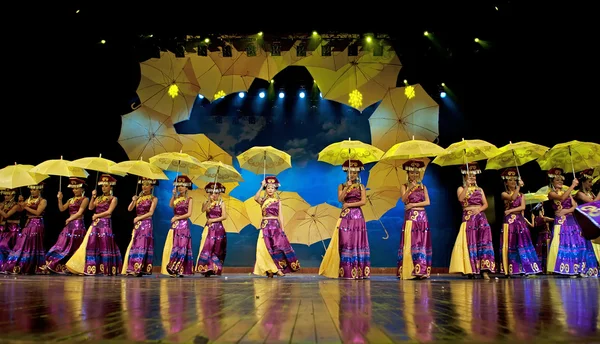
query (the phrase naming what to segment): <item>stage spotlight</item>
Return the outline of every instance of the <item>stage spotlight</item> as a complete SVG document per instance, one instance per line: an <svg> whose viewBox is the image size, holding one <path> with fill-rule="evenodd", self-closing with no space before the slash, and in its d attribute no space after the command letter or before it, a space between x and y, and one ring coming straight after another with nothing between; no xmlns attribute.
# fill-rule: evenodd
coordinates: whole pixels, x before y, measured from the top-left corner
<svg viewBox="0 0 600 344"><path fill-rule="evenodd" d="M301 98L305 98L305 93L306 92L302 91L299 93L299 97Z"/></svg>
<svg viewBox="0 0 600 344"><path fill-rule="evenodd" d="M204 97L202 94L198 94L198 98L201 99L205 98Z"/></svg>
<svg viewBox="0 0 600 344"><path fill-rule="evenodd" d="M285 96L284 92L279 92L279 98L283 99Z"/></svg>
<svg viewBox="0 0 600 344"><path fill-rule="evenodd" d="M446 92L441 91L443 92L440 93L440 97L443 98L445 98L447 96Z"/></svg>
<svg viewBox="0 0 600 344"><path fill-rule="evenodd" d="M266 97L265 96L265 92L263 91L262 91L259 93L259 97L262 98Z"/></svg>
<svg viewBox="0 0 600 344"><path fill-rule="evenodd" d="M244 92L239 92L238 94L239 98L244 98L245 94Z"/></svg>

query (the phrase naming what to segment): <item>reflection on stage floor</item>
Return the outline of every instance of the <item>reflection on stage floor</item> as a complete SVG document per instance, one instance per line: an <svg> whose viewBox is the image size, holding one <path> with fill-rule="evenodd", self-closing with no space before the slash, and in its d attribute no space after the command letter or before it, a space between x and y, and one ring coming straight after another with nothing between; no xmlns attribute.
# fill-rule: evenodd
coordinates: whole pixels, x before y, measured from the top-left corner
<svg viewBox="0 0 600 344"><path fill-rule="evenodd" d="M392 276L376 276L370 281L329 280L310 275L299 275L270 279L238 274L218 278L98 277L54 276L0 276L0 294L3 300L0 312L0 329L2 341L35 342L64 341L155 341L201 343L256 343L306 343L310 342L381 343L406 341L419 342L447 341L456 342L509 342L522 341L579 343L600 342L599 298L600 280L596 278L577 279L546 277L523 279L469 280L452 276L438 276L424 281L398 281Z"/></svg>

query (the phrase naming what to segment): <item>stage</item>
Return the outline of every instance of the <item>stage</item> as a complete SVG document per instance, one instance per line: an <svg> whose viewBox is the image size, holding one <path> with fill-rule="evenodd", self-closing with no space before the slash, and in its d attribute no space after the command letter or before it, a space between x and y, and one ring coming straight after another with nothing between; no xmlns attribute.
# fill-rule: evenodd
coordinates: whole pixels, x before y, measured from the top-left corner
<svg viewBox="0 0 600 344"><path fill-rule="evenodd" d="M1 342L102 341L132 342L137 341L204 343L209 342L236 343L253 342L280 343L338 342L369 343L450 341L455 342L508 342L512 341L582 343L599 342L600 334L599 308L600 280L596 278L575 279L543 276L531 278L472 280L456 276L434 274L430 280L416 281L399 281L392 275L376 275L369 281L331 280L308 274L289 275L281 278L270 279L243 274L229 274L221 277L172 278L154 275L141 278L126 277L24 276L0 275L0 291L3 300L0 312L0 331L4 334Z"/></svg>

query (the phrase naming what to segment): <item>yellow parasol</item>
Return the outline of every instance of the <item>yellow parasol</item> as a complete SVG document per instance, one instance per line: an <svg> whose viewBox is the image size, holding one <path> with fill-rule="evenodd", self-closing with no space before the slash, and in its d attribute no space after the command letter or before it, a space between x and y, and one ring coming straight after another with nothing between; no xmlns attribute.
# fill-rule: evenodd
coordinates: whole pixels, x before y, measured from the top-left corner
<svg viewBox="0 0 600 344"><path fill-rule="evenodd" d="M141 177L158 180L167 180L169 179L163 171L157 166L144 161L142 159L138 160L126 161L115 164L109 167L109 174L129 174Z"/></svg>
<svg viewBox="0 0 600 344"><path fill-rule="evenodd" d="M227 233L240 233L242 229L251 223L251 222L244 204L242 201L229 195L221 195L221 198L226 206L227 219L223 221L223 225ZM192 194L194 204L192 216L192 223L202 226L206 225L206 213L202 212L202 203L207 200L206 195L202 196L202 193L197 190L193 190L191 196ZM201 202L196 201L197 195Z"/></svg>
<svg viewBox="0 0 600 344"><path fill-rule="evenodd" d="M312 67L306 67L317 84L324 98L348 105L362 112L366 108L382 99L389 90L396 87L397 78L402 66L398 57L391 47L387 47L382 56L374 56L372 51L362 53L357 56L348 57L348 62L336 71L328 68Z"/></svg>
<svg viewBox="0 0 600 344"><path fill-rule="evenodd" d="M427 141L433 141L439 136L439 106L425 91L419 84L412 86L399 87L391 89L385 94L382 101L377 108L369 118L372 141L372 144L384 150L388 150L396 143L410 140L410 138Z"/></svg>
<svg viewBox="0 0 600 344"><path fill-rule="evenodd" d="M190 135L178 135L182 145L181 151L197 158L200 162L209 161L220 161L228 165L233 165L232 156L225 151L211 140L205 134L194 134Z"/></svg>
<svg viewBox="0 0 600 344"><path fill-rule="evenodd" d="M305 210L309 208L310 204L303 199L297 192L293 192L283 191L278 194L281 203L282 210L282 214L284 222L283 226L287 231L287 225L286 225L297 212ZM244 202L247 212L253 226L257 229L261 229L262 213L261 206L251 197Z"/></svg>
<svg viewBox="0 0 600 344"><path fill-rule="evenodd" d="M389 234L386 229L381 220L381 218L386 212L395 207L398 201L401 197L400 189L394 189L390 188L388 189L375 189L366 191L366 204L362 208L364 218L366 222L376 220L380 222L386 234L387 235L382 239L386 240L389 238Z"/></svg>
<svg viewBox="0 0 600 344"><path fill-rule="evenodd" d="M286 235L291 243L303 244L309 246L317 242L331 238L337 222L339 218L341 209L325 203L324 203L298 211L294 215L287 223L285 227ZM324 248L327 249L324 243L323 244Z"/></svg>
<svg viewBox="0 0 600 344"><path fill-rule="evenodd" d="M122 116L122 122L120 135L118 141L128 155L129 159L134 160L154 155L165 152L179 151L182 145L176 132L170 117L153 110L147 106L143 106L130 113Z"/></svg>
<svg viewBox="0 0 600 344"><path fill-rule="evenodd" d="M537 193L528 193L524 194L524 200L526 205L528 205L540 203L544 202L548 200L548 198L547 194L540 194L536 192Z"/></svg>
<svg viewBox="0 0 600 344"><path fill-rule="evenodd" d="M18 188L23 186L36 185L49 177L48 175L32 172L29 171L35 166L31 165L21 165L16 163L14 165L10 165L0 170L0 187L8 189L13 189Z"/></svg>
<svg viewBox="0 0 600 344"><path fill-rule="evenodd" d="M382 161L387 160L403 160L416 159L436 156L445 152L443 148L436 144L428 141L420 140L415 140L413 135L412 140L398 143L391 147L381 158Z"/></svg>
<svg viewBox="0 0 600 344"><path fill-rule="evenodd" d="M259 174L262 170L263 174L263 179L265 178L267 173L275 175L291 167L291 156L287 153L270 146L257 146L251 148L237 156L237 159L241 168L257 174Z"/></svg>
<svg viewBox="0 0 600 344"><path fill-rule="evenodd" d="M394 188L400 189L400 187L408 181L408 175L406 171L404 171L402 166L407 160L393 160L389 159L387 160L381 160L374 165L369 172L369 176L367 184L367 189ZM423 158L419 159L410 159L413 160L419 160L424 162L426 167L431 160L427 158Z"/></svg>
<svg viewBox="0 0 600 344"><path fill-rule="evenodd" d="M548 147L524 141L513 143L511 142L505 146L501 147L493 157L489 158L486 165L486 169L500 169L515 166L517 170L520 179L520 174L519 167L526 163L542 157L548 149Z"/></svg>
<svg viewBox="0 0 600 344"><path fill-rule="evenodd" d="M164 170L175 171L177 174L182 173L188 175L200 175L203 171L201 166L201 162L194 157L188 154L179 152L166 152L154 156L149 159L150 164L155 165Z"/></svg>
<svg viewBox="0 0 600 344"><path fill-rule="evenodd" d="M116 164L116 162L103 158L101 153L98 157L88 157L75 160L71 162L71 165L84 169L96 171L96 184L97 184L100 172L105 173L110 173L110 167ZM125 174L116 172L118 173L114 173L118 175L124 176Z"/></svg>
<svg viewBox="0 0 600 344"><path fill-rule="evenodd" d="M575 179L575 172L591 168L600 164L600 144L591 142L582 142L575 140L555 145L546 152L542 158L538 159L538 163L543 170L548 170L552 168L561 168L566 171L566 170L571 169Z"/></svg>
<svg viewBox="0 0 600 344"><path fill-rule="evenodd" d="M177 58L172 52L161 52L161 58L153 58L141 63L140 62L141 78L137 91L139 97L142 105L150 108L169 117L174 124L189 119L194 102L200 90L192 64L189 57L183 58Z"/></svg>
<svg viewBox="0 0 600 344"><path fill-rule="evenodd" d="M498 151L497 147L490 143L482 140L465 140L463 137L462 141L454 143L445 149L445 153L438 155L432 162L438 165L445 166L458 165L467 164L471 162L487 159L494 156Z"/></svg>
<svg viewBox="0 0 600 344"><path fill-rule="evenodd" d="M334 165L340 165L349 160L358 160L365 164L377 161L383 156L384 152L378 148L360 141L350 139L331 144L319 152L318 157L318 161L322 161Z"/></svg>
<svg viewBox="0 0 600 344"><path fill-rule="evenodd" d="M70 160L64 160L62 155L60 159L55 159L47 160L39 164L32 168L29 172L38 174L59 176L59 192L62 188L62 177L72 177L87 178L88 172L83 169L79 167L74 166Z"/></svg>
<svg viewBox="0 0 600 344"><path fill-rule="evenodd" d="M243 180L242 176L234 167L223 163L219 161L205 161L200 163L201 171L200 173L194 173L198 175L197 179L203 180L209 182L242 182Z"/></svg>

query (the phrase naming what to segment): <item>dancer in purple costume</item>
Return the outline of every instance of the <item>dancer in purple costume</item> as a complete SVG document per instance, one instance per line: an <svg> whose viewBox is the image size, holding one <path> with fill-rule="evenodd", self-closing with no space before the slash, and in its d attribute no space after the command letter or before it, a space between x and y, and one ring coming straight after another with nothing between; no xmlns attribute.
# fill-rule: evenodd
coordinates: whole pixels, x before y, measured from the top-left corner
<svg viewBox="0 0 600 344"><path fill-rule="evenodd" d="M131 275L139 277L152 274L154 249L153 232L153 221L152 217L157 206L158 199L153 194L153 188L158 182L157 180L141 177L138 181L142 188L142 192L138 195L132 197L132 201L128 207L128 211L136 210L136 216L133 221L134 227L131 240L126 253L124 261L122 274L127 275Z"/></svg>
<svg viewBox="0 0 600 344"><path fill-rule="evenodd" d="M99 275L112 276L117 275L121 272L122 266L122 257L119 249L115 243L111 217L113 212L116 207L118 202L117 198L113 196L113 186L116 185L117 180L109 174L102 174L97 184L101 186L102 192L102 196L97 196L97 190L93 190L91 200L87 209L96 211L92 218L92 224L88 229L85 235L83 242L66 264L67 268L71 273L81 275Z"/></svg>
<svg viewBox="0 0 600 344"><path fill-rule="evenodd" d="M347 182L338 186L338 200L343 203L341 213L332 238L319 270L319 274L332 278L355 279L360 280L370 278L370 251L367 232L366 223L361 207L366 204L366 193L364 185L360 184L359 172L365 169L362 162L357 160L348 160L342 166L343 171L347 173ZM337 276L334 272L337 267Z"/></svg>
<svg viewBox="0 0 600 344"><path fill-rule="evenodd" d="M404 223L402 227L398 252L397 271L397 277L404 279L421 279L428 278L431 272L432 258L432 251L431 234L425 207L430 205L429 195L426 187L421 181L421 173L425 171L425 162L418 160L408 160L402 166L408 175L408 183L401 185L402 200L405 205Z"/></svg>
<svg viewBox="0 0 600 344"><path fill-rule="evenodd" d="M549 223L554 223L554 218L546 217L544 213L544 207L541 202L532 209L532 222L529 226L538 232L535 247L537 256L540 263L540 267L543 273L547 275L547 262L548 250L550 246L551 234Z"/></svg>
<svg viewBox="0 0 600 344"><path fill-rule="evenodd" d="M26 215L27 219L25 226L22 231L17 237L15 245L3 264L2 271L13 274L39 274L44 273L43 268L45 264L45 252L43 244L44 226L43 215L48 202L41 196L41 192L44 186L43 182L36 185L29 185L30 197L25 201L19 202L19 205Z"/></svg>
<svg viewBox="0 0 600 344"><path fill-rule="evenodd" d="M484 212L488 208L488 204L484 192L477 184L476 175L481 173L477 162L472 162L467 165L461 166L461 172L463 175L463 186L459 187L457 191L458 200L463 205L462 223L451 256L449 273L462 273L472 278L477 274L481 274L484 279L489 279L488 272L495 273L495 259L490 226Z"/></svg>
<svg viewBox="0 0 600 344"><path fill-rule="evenodd" d="M540 272L540 264L534 247L532 243L531 237L527 223L523 215L525 208L524 195L520 193L520 189L524 184L518 175L518 171L514 168L507 168L500 174L504 181L506 191L501 194L505 206L504 219L500 240L501 256L501 263L500 268L501 272L508 276L524 274L525 275L536 274Z"/></svg>
<svg viewBox="0 0 600 344"><path fill-rule="evenodd" d="M16 190L6 189L0 192L4 197L4 201L0 205L0 225L2 228L0 235L0 273L2 273L1 268L8 257L14 246L17 238L21 230L20 225L20 219L22 210L18 202L15 201Z"/></svg>
<svg viewBox="0 0 600 344"><path fill-rule="evenodd" d="M576 203L571 195L573 190L578 186L579 181L574 179L571 186L565 190L563 188L564 178L564 171L560 168L553 168L548 171L548 176L550 180L550 185L548 197L552 202L553 209L555 210L555 218L550 249L548 255L547 268L548 272L566 275L573 277L598 276L598 262L594 254L592 243L582 236L581 229L573 216L573 213L576 207Z"/></svg>
<svg viewBox="0 0 600 344"><path fill-rule="evenodd" d="M256 263L254 269L254 274L261 275L267 275L270 279L275 274L282 277L286 273L295 272L300 269L300 264L293 249L290 244L284 229L284 223L281 201L276 193L280 186L278 179L274 176L268 176L262 181L261 186L255 195L254 200L261 205L262 215L261 226L257 243ZM266 197L261 197L261 193L263 189L266 191Z"/></svg>
<svg viewBox="0 0 600 344"><path fill-rule="evenodd" d="M174 209L174 215L171 220L171 227L167 236L165 243L161 265L161 273L173 277L181 277L194 274L194 265L192 247L191 248L192 240L190 229L190 223L189 219L192 214L193 208L193 202L192 198L188 196L187 192L192 186L192 182L190 178L184 175L179 175L174 183L173 195L170 200L169 206Z"/></svg>
<svg viewBox="0 0 600 344"><path fill-rule="evenodd" d="M196 263L195 272L203 274L206 278L212 275L221 275L223 270L223 266L226 255L227 239L227 235L222 222L227 219L226 205L220 197L221 194L225 192L225 187L220 183L210 182L205 187L205 192L209 195L209 199L202 205L202 211L206 213L207 221L203 231L199 255Z"/></svg>
<svg viewBox="0 0 600 344"><path fill-rule="evenodd" d="M73 177L69 182L68 188L72 189L74 196L68 200L66 204L62 203L63 195L60 191L57 196L58 202L58 207L61 212L68 210L70 215L65 222L66 225L59 235L57 242L48 252L46 256L46 263L45 267L48 271L63 274L69 272L65 265L83 242L86 230L83 215L89 204L89 199L84 196L84 189L85 181L81 179Z"/></svg>

